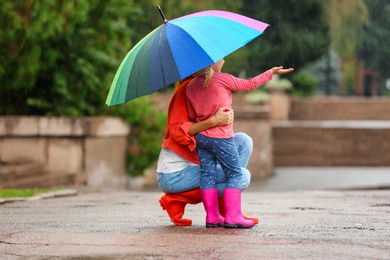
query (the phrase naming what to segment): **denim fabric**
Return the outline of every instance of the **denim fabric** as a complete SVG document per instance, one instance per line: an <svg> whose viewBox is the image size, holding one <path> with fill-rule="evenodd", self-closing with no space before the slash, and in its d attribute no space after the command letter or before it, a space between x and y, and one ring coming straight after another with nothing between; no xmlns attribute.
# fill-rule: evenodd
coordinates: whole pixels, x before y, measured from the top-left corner
<svg viewBox="0 0 390 260"><path fill-rule="evenodd" d="M200 187L200 166L189 166L178 172L168 173L157 173L157 181L160 188L163 192L168 193L176 193L190 190L196 188ZM238 152L239 158L239 164L241 168L242 175L240 188L243 192L250 184L251 174L246 168L252 153L253 147L253 142L251 137L244 133L236 133L234 136L234 140L236 144ZM222 196L224 187L226 189L227 180L225 174L222 169L218 163L217 167L216 182L215 184L218 189L219 196Z"/></svg>
<svg viewBox="0 0 390 260"><path fill-rule="evenodd" d="M238 152L234 138L214 138L208 137L199 133L194 136L197 142L197 151L200 163L200 172L201 176L200 185L201 190L216 188L217 162L220 164L226 176L227 181L226 186L228 188L240 188L242 174L240 169Z"/></svg>
<svg viewBox="0 0 390 260"><path fill-rule="evenodd" d="M162 191L166 193L176 193L191 190L199 187L200 179L200 166L189 166L183 169L183 170L171 173L158 173L157 180L159 186Z"/></svg>
<svg viewBox="0 0 390 260"><path fill-rule="evenodd" d="M245 168L247 167L250 158L253 150L253 141L251 137L244 133L240 132L234 135L234 140L236 144L239 156L239 161L240 167Z"/></svg>

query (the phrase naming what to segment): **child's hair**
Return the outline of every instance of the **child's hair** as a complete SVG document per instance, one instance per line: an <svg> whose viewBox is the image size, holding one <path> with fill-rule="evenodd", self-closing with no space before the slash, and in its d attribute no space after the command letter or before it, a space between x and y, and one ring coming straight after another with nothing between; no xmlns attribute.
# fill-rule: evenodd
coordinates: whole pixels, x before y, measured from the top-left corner
<svg viewBox="0 0 390 260"><path fill-rule="evenodd" d="M206 88L207 89L212 79L214 71L212 67L210 65L207 70L208 70L205 74L206 76L204 84L204 88Z"/></svg>
<svg viewBox="0 0 390 260"><path fill-rule="evenodd" d="M174 85L174 91L176 91L182 83L188 79L191 79L197 76L198 75L202 74L202 73L206 75L206 77L204 83L204 88L208 88L209 85L212 79L214 71L211 66L208 66L208 67L201 70L189 76L182 80L176 81Z"/></svg>

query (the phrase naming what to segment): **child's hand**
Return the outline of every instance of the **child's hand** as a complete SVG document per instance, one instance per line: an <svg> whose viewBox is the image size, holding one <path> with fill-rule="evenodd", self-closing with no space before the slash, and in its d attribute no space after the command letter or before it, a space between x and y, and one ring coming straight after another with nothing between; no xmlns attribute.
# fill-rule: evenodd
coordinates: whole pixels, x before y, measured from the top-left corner
<svg viewBox="0 0 390 260"><path fill-rule="evenodd" d="M271 69L270 70L273 75L276 74L280 74L278 75L285 74L292 72L295 69L291 68L287 69L283 69L283 66L278 66L280 67L274 67Z"/></svg>

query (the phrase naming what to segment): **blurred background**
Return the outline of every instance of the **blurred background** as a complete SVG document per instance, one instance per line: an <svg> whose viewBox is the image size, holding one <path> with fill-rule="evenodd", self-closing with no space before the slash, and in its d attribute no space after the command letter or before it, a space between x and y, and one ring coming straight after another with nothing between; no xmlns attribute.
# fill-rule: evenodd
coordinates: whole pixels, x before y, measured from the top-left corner
<svg viewBox="0 0 390 260"><path fill-rule="evenodd" d="M34 186L30 172L42 172L54 179L59 179L59 169L67 172L68 184L102 186L113 172L124 172L126 179L149 176L148 184L153 183L154 167L165 131L167 103L173 90L172 86L152 95L136 99L124 105L108 107L105 101L117 68L129 50L140 40L163 22L156 6L161 6L168 20L194 12L210 9L231 11L271 24L264 34L225 59L224 71L237 76L249 78L275 66L294 67L294 72L274 81L267 86L234 99L236 115L235 131L248 131L256 142L251 173L260 179L272 175L273 167L298 166L390 166L390 147L386 144L390 128L387 123L390 118L388 98L390 91L390 0L311 0L289 1L253 0L216 0L212 1L190 0L113 0L97 1L27 0L23 1L5 0L0 2L0 46L1 50L0 77L0 160L3 187ZM107 159L117 148L119 157L124 154L124 160ZM113 117L123 119L124 125L111 121ZM52 180L47 182L47 186L59 184ZM112 166L109 161L124 165ZM20 184L23 176L29 180ZM122 186L114 182L113 187Z"/></svg>

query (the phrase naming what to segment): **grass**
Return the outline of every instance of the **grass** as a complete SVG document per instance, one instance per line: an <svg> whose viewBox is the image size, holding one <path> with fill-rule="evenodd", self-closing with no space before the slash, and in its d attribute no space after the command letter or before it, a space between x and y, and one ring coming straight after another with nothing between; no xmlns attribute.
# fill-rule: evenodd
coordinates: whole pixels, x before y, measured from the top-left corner
<svg viewBox="0 0 390 260"><path fill-rule="evenodd" d="M0 189L0 198L4 198L21 197L26 198L39 194L56 190L60 190L58 189L40 189L36 188L34 189Z"/></svg>

